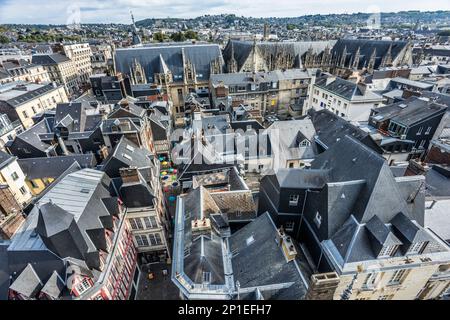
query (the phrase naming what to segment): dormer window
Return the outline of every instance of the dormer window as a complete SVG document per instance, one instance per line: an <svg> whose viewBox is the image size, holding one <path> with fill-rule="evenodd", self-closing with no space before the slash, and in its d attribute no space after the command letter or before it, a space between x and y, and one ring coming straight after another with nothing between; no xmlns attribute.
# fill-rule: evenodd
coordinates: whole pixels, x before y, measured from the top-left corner
<svg viewBox="0 0 450 320"><path fill-rule="evenodd" d="M290 196L289 205L292 206L297 206L298 204L299 199L299 195L292 195Z"/></svg>
<svg viewBox="0 0 450 320"><path fill-rule="evenodd" d="M310 142L306 139L302 141L299 146L302 147L308 147L310 146Z"/></svg>
<svg viewBox="0 0 450 320"><path fill-rule="evenodd" d="M418 242L413 244L412 244L407 253L408 254L418 254L422 253L425 248L427 244L426 242Z"/></svg>
<svg viewBox="0 0 450 320"><path fill-rule="evenodd" d="M395 246L384 246L379 254L378 258L387 257L392 257L395 253L397 250L398 246L394 245Z"/></svg>
<svg viewBox="0 0 450 320"><path fill-rule="evenodd" d="M211 282L211 272L203 272L202 280L203 284L210 284Z"/></svg>

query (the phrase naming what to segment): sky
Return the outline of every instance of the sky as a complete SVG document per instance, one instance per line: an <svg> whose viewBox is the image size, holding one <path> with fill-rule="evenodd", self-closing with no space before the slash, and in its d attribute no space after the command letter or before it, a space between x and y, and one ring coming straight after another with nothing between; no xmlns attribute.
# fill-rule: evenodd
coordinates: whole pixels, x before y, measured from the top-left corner
<svg viewBox="0 0 450 320"><path fill-rule="evenodd" d="M16 23L27 24L70 24L74 22L87 23L130 23L130 15L128 11L132 10L137 20L148 18L163 18L167 17L190 18L208 14L212 15L225 13L256 17L292 17L310 14L347 13L360 12L395 12L405 10L420 10L424 11L445 10L450 10L450 0L444 0L377 0L373 1L351 0L76 0L72 1L62 0L0 0L0 24Z"/></svg>

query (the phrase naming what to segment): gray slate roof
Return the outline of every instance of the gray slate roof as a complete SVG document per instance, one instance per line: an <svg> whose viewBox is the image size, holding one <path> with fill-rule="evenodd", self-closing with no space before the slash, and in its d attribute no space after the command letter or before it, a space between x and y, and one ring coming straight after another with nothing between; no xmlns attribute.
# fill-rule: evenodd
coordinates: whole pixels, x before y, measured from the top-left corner
<svg viewBox="0 0 450 320"><path fill-rule="evenodd" d="M86 155L82 154L82 155L63 156L57 157L41 158L37 158L19 159L18 162L19 165L28 179L35 180L33 179L48 178L57 178L76 162L80 165L81 168L93 168L96 164L96 160L94 154L90 154Z"/></svg>
<svg viewBox="0 0 450 320"><path fill-rule="evenodd" d="M186 59L192 62L195 67L198 79L204 81L209 80L210 74L210 63L217 59L222 59L222 54L218 45L214 44L174 44L172 45L156 45L133 48L121 49L116 50L115 55L115 59L116 70L126 74L130 74L130 69L135 59L141 64L144 69L149 82L154 82L154 73L163 73L163 64L161 64L161 57L167 67L173 74L175 82L181 82L184 77L183 62L183 50ZM183 78L175 78L179 76Z"/></svg>

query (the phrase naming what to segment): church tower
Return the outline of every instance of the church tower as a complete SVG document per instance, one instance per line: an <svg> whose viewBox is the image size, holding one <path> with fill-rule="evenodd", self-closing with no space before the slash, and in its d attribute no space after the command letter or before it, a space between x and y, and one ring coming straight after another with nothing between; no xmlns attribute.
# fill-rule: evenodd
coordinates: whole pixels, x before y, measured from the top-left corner
<svg viewBox="0 0 450 320"><path fill-rule="evenodd" d="M142 41L139 35L138 29L137 28L135 24L135 21L133 13L130 11L132 22L132 43L134 46L138 46L142 45Z"/></svg>

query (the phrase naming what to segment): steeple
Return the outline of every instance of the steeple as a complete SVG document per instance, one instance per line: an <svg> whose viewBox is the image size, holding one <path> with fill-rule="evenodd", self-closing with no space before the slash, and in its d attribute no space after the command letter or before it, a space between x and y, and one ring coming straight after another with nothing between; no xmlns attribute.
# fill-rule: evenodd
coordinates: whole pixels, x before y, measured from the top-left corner
<svg viewBox="0 0 450 320"><path fill-rule="evenodd" d="M142 42L140 37L139 34L138 30L135 24L135 20L132 11L130 11L130 13L132 21L132 36L133 34L132 44L136 46L141 45L142 45Z"/></svg>

